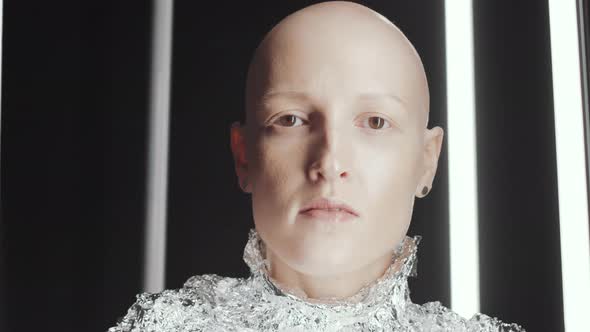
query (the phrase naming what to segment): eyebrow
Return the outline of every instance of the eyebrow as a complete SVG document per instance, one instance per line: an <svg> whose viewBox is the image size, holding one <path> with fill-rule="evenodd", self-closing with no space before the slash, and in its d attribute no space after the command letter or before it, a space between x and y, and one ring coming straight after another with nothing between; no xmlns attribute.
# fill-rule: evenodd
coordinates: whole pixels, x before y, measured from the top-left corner
<svg viewBox="0 0 590 332"><path fill-rule="evenodd" d="M375 101L386 100L393 101L403 106L402 109L407 112L407 104L404 99L393 93L374 93L368 92L370 93L362 93L357 96L357 99L363 101Z"/></svg>
<svg viewBox="0 0 590 332"><path fill-rule="evenodd" d="M309 98L307 94L303 92L293 91L271 91L262 95L260 99L260 104L264 104L269 101L269 100L274 98L281 97L291 99L307 100Z"/></svg>
<svg viewBox="0 0 590 332"><path fill-rule="evenodd" d="M402 105L404 110L407 110L407 104L402 98L397 95L393 93L386 93L364 92L366 93L361 93L356 96L356 99L360 101L375 101L386 100L393 101L397 103ZM271 91L264 94L260 99L260 104L264 104L273 98L280 97L291 99L305 100L309 100L311 98L306 93L298 91Z"/></svg>

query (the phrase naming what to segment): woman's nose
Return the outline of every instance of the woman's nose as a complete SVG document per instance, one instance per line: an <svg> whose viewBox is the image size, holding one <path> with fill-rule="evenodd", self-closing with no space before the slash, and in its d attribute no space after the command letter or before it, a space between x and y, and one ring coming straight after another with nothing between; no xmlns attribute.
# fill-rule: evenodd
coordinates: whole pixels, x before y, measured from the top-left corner
<svg viewBox="0 0 590 332"><path fill-rule="evenodd" d="M343 152L339 148L341 142L336 129L323 128L317 141L313 145L311 153L313 157L309 169L309 174L311 182L316 182L322 180L330 182L334 182L349 176L349 172L345 169Z"/></svg>

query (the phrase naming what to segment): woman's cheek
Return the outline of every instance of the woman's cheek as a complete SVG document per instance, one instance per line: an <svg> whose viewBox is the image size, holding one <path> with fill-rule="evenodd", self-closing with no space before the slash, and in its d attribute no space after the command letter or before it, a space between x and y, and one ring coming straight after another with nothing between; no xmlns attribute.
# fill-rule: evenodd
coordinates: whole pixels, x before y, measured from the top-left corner
<svg viewBox="0 0 590 332"><path fill-rule="evenodd" d="M393 144L388 145L376 143L358 150L358 157L362 160L370 161L360 165L359 170L366 179L369 191L378 196L391 194L408 187L413 178L411 169L413 164L412 159L407 157L404 150Z"/></svg>
<svg viewBox="0 0 590 332"><path fill-rule="evenodd" d="M286 146L282 146L275 144L266 144L261 147L257 164L258 166L256 170L257 175L256 177L262 188L267 194L276 195L278 191L285 189L288 179L297 171L296 168L298 164L297 159L297 154L292 152L292 147Z"/></svg>

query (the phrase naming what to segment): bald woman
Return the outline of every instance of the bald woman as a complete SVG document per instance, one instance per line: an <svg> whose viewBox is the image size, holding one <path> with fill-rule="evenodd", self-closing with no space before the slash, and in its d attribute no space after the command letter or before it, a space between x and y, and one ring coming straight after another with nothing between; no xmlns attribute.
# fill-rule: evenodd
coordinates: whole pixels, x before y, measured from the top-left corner
<svg viewBox="0 0 590 332"><path fill-rule="evenodd" d="M152 331L523 331L517 324L506 324L480 313L467 320L436 302L419 305L411 302L406 278L414 273L419 236L407 237L415 199L426 196L432 187L443 140L443 130L439 127L428 129L429 105L428 83L420 57L402 32L383 16L359 4L334 1L309 6L286 17L267 34L256 50L249 68L246 85L246 123L231 126L230 139L236 173L241 189L251 196L255 228L251 230L243 256L252 274L246 279L206 275L192 277L179 289L153 294L141 293L122 321L109 332Z"/></svg>

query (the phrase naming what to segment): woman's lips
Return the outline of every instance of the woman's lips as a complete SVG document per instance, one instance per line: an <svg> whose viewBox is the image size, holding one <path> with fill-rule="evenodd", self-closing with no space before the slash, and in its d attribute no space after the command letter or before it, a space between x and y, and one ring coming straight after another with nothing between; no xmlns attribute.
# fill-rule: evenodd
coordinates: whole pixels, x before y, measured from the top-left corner
<svg viewBox="0 0 590 332"><path fill-rule="evenodd" d="M358 216L358 212L350 206L343 201L335 198L329 198L319 197L312 200L302 207L301 212L304 212L312 209L333 210L346 212L355 216Z"/></svg>
<svg viewBox="0 0 590 332"><path fill-rule="evenodd" d="M350 221L357 217L357 216L348 212L344 210L334 209L309 209L299 213L304 216L311 219L315 219L320 221L337 222L343 222Z"/></svg>

